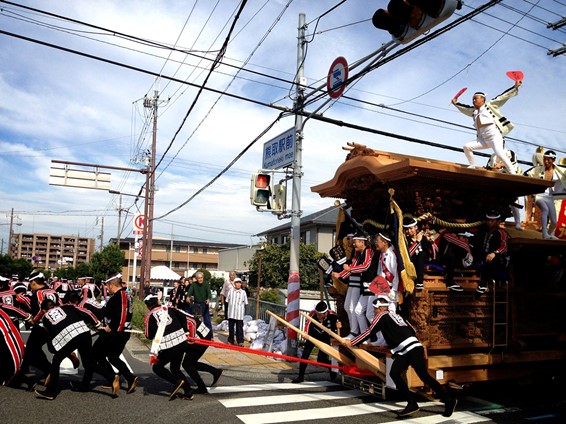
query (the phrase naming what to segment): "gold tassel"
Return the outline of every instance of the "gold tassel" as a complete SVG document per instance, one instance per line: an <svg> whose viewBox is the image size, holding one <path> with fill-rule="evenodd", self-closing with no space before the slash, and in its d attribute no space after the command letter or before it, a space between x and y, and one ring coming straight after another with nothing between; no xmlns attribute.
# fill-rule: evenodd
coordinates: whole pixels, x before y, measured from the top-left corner
<svg viewBox="0 0 566 424"><path fill-rule="evenodd" d="M400 208L393 198L395 190L391 188L388 191L390 198L390 206L392 211L396 214L399 223L398 228L398 244L399 250L405 269L401 272L401 276L405 291L411 294L414 290L414 281L416 278L416 270L414 264L411 262L407 247L406 240L402 225L403 219L403 215Z"/></svg>

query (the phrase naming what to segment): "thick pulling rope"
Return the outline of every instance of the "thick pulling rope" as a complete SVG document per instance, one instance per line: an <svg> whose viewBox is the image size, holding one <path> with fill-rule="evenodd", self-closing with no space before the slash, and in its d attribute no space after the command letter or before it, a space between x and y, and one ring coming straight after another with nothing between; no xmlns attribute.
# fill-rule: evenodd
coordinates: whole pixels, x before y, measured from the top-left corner
<svg viewBox="0 0 566 424"><path fill-rule="evenodd" d="M263 356L276 358L296 362L300 362L316 366L321 366L321 367L337 369L348 375L355 376L372 376L375 374L360 369L354 366L335 365L323 363L306 359L299 358L291 356L247 348L214 341L190 337L187 337L188 340L197 344L219 348L243 352Z"/></svg>

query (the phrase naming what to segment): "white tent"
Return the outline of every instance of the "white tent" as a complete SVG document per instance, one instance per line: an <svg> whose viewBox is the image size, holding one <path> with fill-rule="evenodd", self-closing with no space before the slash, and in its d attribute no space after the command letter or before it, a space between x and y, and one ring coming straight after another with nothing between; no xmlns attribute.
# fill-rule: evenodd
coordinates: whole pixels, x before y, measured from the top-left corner
<svg viewBox="0 0 566 424"><path fill-rule="evenodd" d="M150 277L151 280L178 280L182 277L176 273L166 266L162 265L163 266L158 266L151 268Z"/></svg>

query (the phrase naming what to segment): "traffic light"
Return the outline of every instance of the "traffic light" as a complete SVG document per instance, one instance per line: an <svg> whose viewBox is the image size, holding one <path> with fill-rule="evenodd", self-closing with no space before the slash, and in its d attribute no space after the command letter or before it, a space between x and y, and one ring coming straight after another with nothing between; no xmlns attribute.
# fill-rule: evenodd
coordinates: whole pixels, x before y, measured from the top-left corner
<svg viewBox="0 0 566 424"><path fill-rule="evenodd" d="M402 44L407 43L426 32L433 27L445 20L453 14L457 7L459 10L462 6L461 0L390 0L387 9L380 9L375 12L372 19L372 23L376 28L386 30L391 34L393 38Z"/></svg>
<svg viewBox="0 0 566 424"><path fill-rule="evenodd" d="M271 175L264 173L253 173L251 179L251 183L250 200L252 205L259 206L264 206L271 210Z"/></svg>
<svg viewBox="0 0 566 424"><path fill-rule="evenodd" d="M278 184L273 186L273 200L271 210L275 213L284 213L286 210L286 186L282 184Z"/></svg>

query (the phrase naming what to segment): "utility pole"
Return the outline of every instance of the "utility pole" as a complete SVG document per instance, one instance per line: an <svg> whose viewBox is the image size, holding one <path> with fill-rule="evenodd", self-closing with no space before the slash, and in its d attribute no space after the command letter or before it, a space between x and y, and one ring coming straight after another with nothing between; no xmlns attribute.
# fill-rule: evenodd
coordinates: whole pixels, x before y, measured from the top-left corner
<svg viewBox="0 0 566 424"><path fill-rule="evenodd" d="M296 96L294 100L296 137L295 148L295 160L292 165L293 171L291 225L290 256L290 261L288 285L287 311L286 320L295 326L299 328L300 292L300 276L299 272L300 244L300 217L302 212L300 208L302 168L303 119L302 115L305 89L304 66L306 18L304 13L299 14L297 58ZM297 356L297 333L288 328L287 349L287 354L291 356Z"/></svg>
<svg viewBox="0 0 566 424"><path fill-rule="evenodd" d="M12 257L12 247L13 227L13 222L14 210L12 207L10 217L9 233L8 244L8 255L11 259Z"/></svg>
<svg viewBox="0 0 566 424"><path fill-rule="evenodd" d="M104 232L104 217L102 217L101 220L101 226L100 243L100 250L104 249L103 248Z"/></svg>
<svg viewBox="0 0 566 424"><path fill-rule="evenodd" d="M119 204L118 213L117 240L117 245L119 249L120 244L121 226L121 222L122 202L122 195L120 192L119 197Z"/></svg>
<svg viewBox="0 0 566 424"><path fill-rule="evenodd" d="M149 160L147 167L145 191L144 219L143 238L142 263L140 278L140 296L143 297L143 284L150 279L153 230L154 197L155 167L157 132L157 125L159 94L156 89L152 98L145 97L144 102L144 107L152 109L153 123L152 145Z"/></svg>

